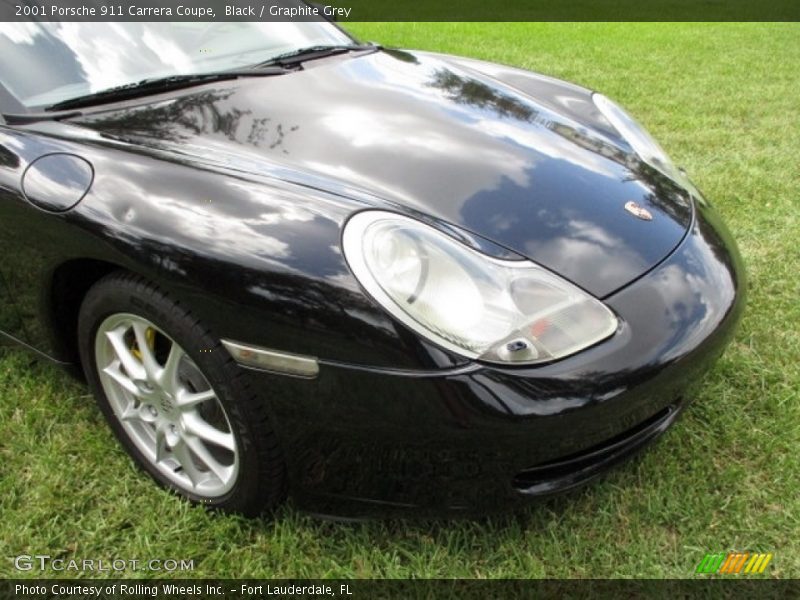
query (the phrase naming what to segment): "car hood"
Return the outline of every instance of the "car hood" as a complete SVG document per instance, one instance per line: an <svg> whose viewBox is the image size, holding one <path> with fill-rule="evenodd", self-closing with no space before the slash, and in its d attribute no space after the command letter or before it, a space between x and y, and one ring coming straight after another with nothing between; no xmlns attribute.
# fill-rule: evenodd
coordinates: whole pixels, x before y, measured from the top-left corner
<svg viewBox="0 0 800 600"><path fill-rule="evenodd" d="M304 69L279 76L248 78L194 88L72 118L70 123L93 129L101 135L188 162L277 177L360 200L360 205L390 206L436 219L481 237L551 269L601 298L653 268L680 243L693 217L689 195L639 160L595 109L588 90L517 69L451 57L402 51L378 51L309 61ZM632 201L650 211L652 220L642 220L624 209Z"/></svg>

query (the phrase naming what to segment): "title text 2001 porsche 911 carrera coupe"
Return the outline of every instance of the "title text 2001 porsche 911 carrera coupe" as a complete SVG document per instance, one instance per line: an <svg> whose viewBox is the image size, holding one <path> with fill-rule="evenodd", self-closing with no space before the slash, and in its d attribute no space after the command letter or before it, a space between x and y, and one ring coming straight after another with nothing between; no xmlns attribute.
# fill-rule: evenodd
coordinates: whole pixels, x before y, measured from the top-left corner
<svg viewBox="0 0 800 600"><path fill-rule="evenodd" d="M641 127L608 98L575 85L518 69L464 58L360 44L332 23L32 23L0 24L0 248L2 252L0 327L4 337L83 373L114 433L136 462L159 483L196 502L249 515L274 507L290 492L300 507L330 515L475 513L575 487L631 455L665 431L685 407L690 387L722 351L743 309L743 269L734 243L714 209Z"/></svg>

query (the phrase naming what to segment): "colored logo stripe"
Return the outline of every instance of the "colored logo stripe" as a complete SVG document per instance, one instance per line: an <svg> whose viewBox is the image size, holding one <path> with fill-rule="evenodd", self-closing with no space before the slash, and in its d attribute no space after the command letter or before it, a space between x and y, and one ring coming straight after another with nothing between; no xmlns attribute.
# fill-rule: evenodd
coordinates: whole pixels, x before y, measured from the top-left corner
<svg viewBox="0 0 800 600"><path fill-rule="evenodd" d="M722 573L738 573L748 555L745 553L731 553L723 565L719 572Z"/></svg>
<svg viewBox="0 0 800 600"><path fill-rule="evenodd" d="M697 573L713 573L717 571L726 557L726 554L706 554L703 560L701 561L696 570Z"/></svg>
<svg viewBox="0 0 800 600"><path fill-rule="evenodd" d="M738 574L742 572L755 574L758 573L763 573L773 556L773 553L743 553L734 552L726 554L722 553L714 554L706 554L699 564L696 569L696 573L704 573L708 574L717 573Z"/></svg>

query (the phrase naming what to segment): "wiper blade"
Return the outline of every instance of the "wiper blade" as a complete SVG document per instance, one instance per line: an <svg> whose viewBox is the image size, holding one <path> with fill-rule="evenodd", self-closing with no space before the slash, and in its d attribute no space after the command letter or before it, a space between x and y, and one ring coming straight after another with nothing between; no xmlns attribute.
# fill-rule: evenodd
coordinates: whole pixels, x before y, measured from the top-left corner
<svg viewBox="0 0 800 600"><path fill-rule="evenodd" d="M290 65L300 63L305 61L353 51L360 51L369 50L376 51L381 49L381 46L370 44L351 44L349 45L319 45L302 48L276 56L258 65L258 66L277 65Z"/></svg>
<svg viewBox="0 0 800 600"><path fill-rule="evenodd" d="M265 66L258 68L241 69L204 73L175 75L164 77L144 79L140 81L111 88L55 103L44 108L47 112L66 110L143 96L202 84L210 82L228 80L243 77L253 77L279 75L289 72L280 66Z"/></svg>

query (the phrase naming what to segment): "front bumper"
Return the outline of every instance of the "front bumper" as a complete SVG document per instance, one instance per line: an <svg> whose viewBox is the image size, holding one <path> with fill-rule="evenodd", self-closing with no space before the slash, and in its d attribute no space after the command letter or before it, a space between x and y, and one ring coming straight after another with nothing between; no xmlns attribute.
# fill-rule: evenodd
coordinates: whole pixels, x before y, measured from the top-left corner
<svg viewBox="0 0 800 600"><path fill-rule="evenodd" d="M621 328L613 338L565 360L534 368L501 368L476 364L434 373L398 373L323 364L317 380L302 380L261 373L256 375L268 401L287 460L292 493L299 506L314 512L352 516L397 513L431 514L490 511L535 496L562 491L584 483L635 452L669 428L685 405L692 386L724 349L745 305L743 267L734 243L713 209L698 203L693 226L679 247L652 271L604 300L621 318Z"/></svg>

